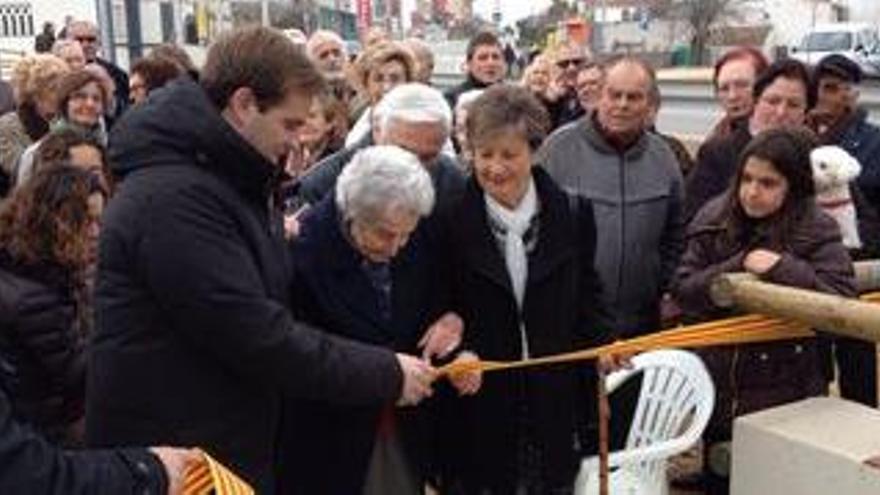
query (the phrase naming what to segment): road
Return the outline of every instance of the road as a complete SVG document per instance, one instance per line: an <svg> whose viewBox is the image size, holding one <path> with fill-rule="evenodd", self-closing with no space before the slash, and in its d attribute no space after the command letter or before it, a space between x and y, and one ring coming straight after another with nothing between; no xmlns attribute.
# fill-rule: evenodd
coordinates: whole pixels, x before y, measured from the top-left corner
<svg viewBox="0 0 880 495"><path fill-rule="evenodd" d="M661 92L663 96L663 105L658 116L657 126L660 131L688 136L702 136L711 128L720 116L720 109L714 102L710 86L704 85L666 82L661 84ZM860 100L869 110L869 120L875 124L880 125L880 85L875 82L862 84Z"/></svg>
<svg viewBox="0 0 880 495"><path fill-rule="evenodd" d="M707 82L694 82L665 80L661 82L661 91L663 102L658 118L658 129L662 132L685 136L697 140L708 132L720 116L720 109L716 103L711 85ZM875 124L880 125L880 82L870 81L862 84L860 88L860 101L869 111L869 120ZM440 74L435 74L434 83L441 88L449 87L460 82L462 76L458 74Z"/></svg>

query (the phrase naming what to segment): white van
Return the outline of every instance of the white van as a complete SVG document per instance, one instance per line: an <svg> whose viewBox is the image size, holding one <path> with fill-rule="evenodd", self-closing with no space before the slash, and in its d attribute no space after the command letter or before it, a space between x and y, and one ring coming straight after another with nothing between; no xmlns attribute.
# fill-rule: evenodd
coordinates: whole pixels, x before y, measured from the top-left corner
<svg viewBox="0 0 880 495"><path fill-rule="evenodd" d="M818 25L808 31L804 36L800 44L791 49L791 57L808 64L813 65L825 56L834 53L841 54L859 64L866 76L880 77L880 38L877 27L863 23L837 23L831 24Z"/></svg>

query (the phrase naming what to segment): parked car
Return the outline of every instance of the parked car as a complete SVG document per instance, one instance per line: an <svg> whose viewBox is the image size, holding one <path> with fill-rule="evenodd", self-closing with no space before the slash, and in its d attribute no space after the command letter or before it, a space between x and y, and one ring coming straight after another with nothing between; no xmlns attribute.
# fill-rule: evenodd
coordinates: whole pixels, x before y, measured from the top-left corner
<svg viewBox="0 0 880 495"><path fill-rule="evenodd" d="M790 53L791 57L814 66L824 56L834 53L842 54L860 65L865 75L871 77L880 77L880 35L876 26L863 23L837 23L831 24L818 25L810 29L804 36L800 44L792 48Z"/></svg>

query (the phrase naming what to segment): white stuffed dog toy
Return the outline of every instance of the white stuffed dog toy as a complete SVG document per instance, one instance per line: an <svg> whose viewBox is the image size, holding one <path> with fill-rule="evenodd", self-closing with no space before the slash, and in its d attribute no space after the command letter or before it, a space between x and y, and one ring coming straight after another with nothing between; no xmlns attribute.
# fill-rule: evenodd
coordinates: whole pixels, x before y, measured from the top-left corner
<svg viewBox="0 0 880 495"><path fill-rule="evenodd" d="M839 226L843 239L843 244L850 249L860 249L862 245L858 230L857 217L850 190L850 183L861 173L861 166L857 159L841 148L836 146L822 146L813 150L810 157L818 205L827 213L835 219Z"/></svg>

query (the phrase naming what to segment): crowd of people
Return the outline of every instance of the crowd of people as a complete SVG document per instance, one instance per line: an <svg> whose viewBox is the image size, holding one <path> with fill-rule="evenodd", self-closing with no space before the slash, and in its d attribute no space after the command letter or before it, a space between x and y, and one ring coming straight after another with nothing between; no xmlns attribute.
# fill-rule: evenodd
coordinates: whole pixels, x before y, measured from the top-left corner
<svg viewBox="0 0 880 495"><path fill-rule="evenodd" d="M474 371L442 376L442 364L518 360L572 351L731 314L708 298L709 283L722 272L749 272L766 281L850 297L857 295L852 261L880 254L880 131L858 106L859 66L841 56L828 56L813 69L789 59L770 61L748 46L730 50L716 62L712 83L724 114L695 152L654 126L662 98L654 68L633 55L598 60L583 46L568 42L535 55L517 81L510 81L504 46L493 33L478 33L467 47L464 82L443 92L431 86L434 55L421 39L393 40L381 28L366 32L363 52L353 57L334 31L285 34L259 26L230 31L213 44L200 68L176 45L160 45L125 71L101 58L97 27L73 20L58 39L41 34L39 54L24 57L13 72L14 107L0 117L0 352L0 493L179 493L186 470L204 449L262 493L418 494L428 485L443 494L570 494L581 458L596 452L595 370L625 366L625 355L585 365L483 375ZM827 392L837 378L842 396L877 408L875 346L822 334L815 338L700 350L718 390L717 406L704 440L707 461L698 481L711 493L726 493L726 467L717 452L730 446L732 420L743 414ZM843 203L818 201L813 149L837 145L862 168ZM615 394L612 443L623 444L638 391L638 383ZM841 236L846 218L855 223L855 240ZM850 218L833 214L836 208L853 208Z"/></svg>

